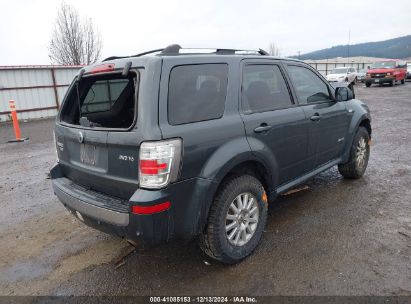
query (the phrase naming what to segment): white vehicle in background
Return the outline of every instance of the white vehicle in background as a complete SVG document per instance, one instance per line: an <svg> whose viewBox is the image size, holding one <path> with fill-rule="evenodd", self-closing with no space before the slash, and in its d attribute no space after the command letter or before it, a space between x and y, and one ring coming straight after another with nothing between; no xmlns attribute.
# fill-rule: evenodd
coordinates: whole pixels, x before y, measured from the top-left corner
<svg viewBox="0 0 411 304"><path fill-rule="evenodd" d="M346 82L350 84L355 84L357 80L357 74L355 68L351 67L339 67L332 70L331 71L326 77L327 81L332 82Z"/></svg>
<svg viewBox="0 0 411 304"><path fill-rule="evenodd" d="M365 80L366 74L368 70L369 69L358 69L357 74L357 81L362 82L366 81Z"/></svg>

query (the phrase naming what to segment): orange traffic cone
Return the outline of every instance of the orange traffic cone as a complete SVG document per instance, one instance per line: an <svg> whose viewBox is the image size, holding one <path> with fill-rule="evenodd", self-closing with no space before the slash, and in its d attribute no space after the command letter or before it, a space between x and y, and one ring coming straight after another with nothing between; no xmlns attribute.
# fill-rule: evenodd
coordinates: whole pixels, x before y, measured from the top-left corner
<svg viewBox="0 0 411 304"><path fill-rule="evenodd" d="M26 140L28 140L28 138L21 138L21 132L19 126L16 109L15 106L15 102L14 100L10 100L9 103L12 119L15 135L15 139L7 141L10 142L22 142Z"/></svg>

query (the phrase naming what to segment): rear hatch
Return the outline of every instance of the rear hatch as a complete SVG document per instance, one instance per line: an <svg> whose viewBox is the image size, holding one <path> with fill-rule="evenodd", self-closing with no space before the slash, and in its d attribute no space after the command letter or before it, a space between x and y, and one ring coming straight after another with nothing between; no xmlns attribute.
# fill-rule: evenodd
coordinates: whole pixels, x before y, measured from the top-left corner
<svg viewBox="0 0 411 304"><path fill-rule="evenodd" d="M143 139L142 131L137 128L137 106L140 95L142 69L130 69L126 76L122 75L124 67L114 69L114 65L106 64L102 66L94 67L84 73L80 79L74 80L67 93L58 117L55 132L57 151L62 174L73 182L86 188L124 199L129 199L138 187L138 169L139 147Z"/></svg>

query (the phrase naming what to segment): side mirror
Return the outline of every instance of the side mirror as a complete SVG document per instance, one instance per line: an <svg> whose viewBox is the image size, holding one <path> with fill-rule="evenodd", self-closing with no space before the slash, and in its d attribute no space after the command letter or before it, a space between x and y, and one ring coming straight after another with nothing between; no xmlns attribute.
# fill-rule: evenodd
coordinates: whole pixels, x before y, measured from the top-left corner
<svg viewBox="0 0 411 304"><path fill-rule="evenodd" d="M346 101L351 100L354 98L354 94L353 93L349 88L345 87L337 87L335 91L336 100L339 101Z"/></svg>

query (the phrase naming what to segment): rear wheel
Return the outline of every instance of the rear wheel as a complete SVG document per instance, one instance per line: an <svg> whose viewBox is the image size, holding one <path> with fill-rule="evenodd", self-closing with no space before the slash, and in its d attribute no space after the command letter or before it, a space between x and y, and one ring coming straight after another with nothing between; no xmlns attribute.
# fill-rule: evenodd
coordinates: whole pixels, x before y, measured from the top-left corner
<svg viewBox="0 0 411 304"><path fill-rule="evenodd" d="M401 84L405 84L405 77L401 80Z"/></svg>
<svg viewBox="0 0 411 304"><path fill-rule="evenodd" d="M260 240L265 226L267 215L267 197L264 189L259 180L252 176L248 175L237 175L229 178L224 182L216 195L212 206L210 212L207 226L204 232L200 237L200 246L205 253L211 257L224 263L232 264L240 261L252 253L257 246Z"/></svg>
<svg viewBox="0 0 411 304"><path fill-rule="evenodd" d="M394 86L395 82L395 80L392 80L389 84L389 86Z"/></svg>
<svg viewBox="0 0 411 304"><path fill-rule="evenodd" d="M371 83L369 82L367 82L365 83L366 87L370 87L371 85Z"/></svg>
<svg viewBox="0 0 411 304"><path fill-rule="evenodd" d="M347 163L338 165L338 169L341 175L342 175L346 178L357 179L363 176L367 167L370 153L370 145L369 147L370 136L366 128L360 126L354 138L353 144L351 148L350 155L349 159Z"/></svg>

